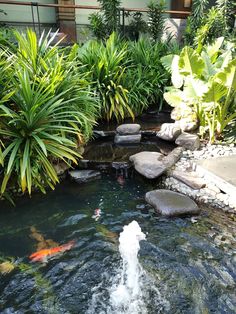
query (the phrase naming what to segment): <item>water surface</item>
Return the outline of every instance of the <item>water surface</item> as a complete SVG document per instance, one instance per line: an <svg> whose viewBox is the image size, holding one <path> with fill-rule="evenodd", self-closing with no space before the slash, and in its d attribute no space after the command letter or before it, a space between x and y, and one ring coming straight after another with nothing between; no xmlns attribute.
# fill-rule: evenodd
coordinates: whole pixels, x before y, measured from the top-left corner
<svg viewBox="0 0 236 314"><path fill-rule="evenodd" d="M109 307L110 290L121 266L121 260L118 248L118 237L124 226L134 220L138 222L146 236L146 241L141 241L139 259L144 272L146 286L142 289L148 314L165 313L178 314L235 313L236 305L235 289L236 273L236 238L236 223L233 218L221 211L203 208L197 223L192 223L190 218L181 218L169 219L158 217L149 209L144 200L145 193L153 188L152 184L136 176L125 181L116 179L114 174L104 174L100 180L80 185L69 182L65 182L46 195L36 194L30 199L19 199L14 209L4 203L0 203L0 260L12 260L15 264L15 270L4 276L0 274L0 313L48 313L115 314ZM32 235L32 226L46 239L62 244L75 239L75 245L72 249L54 257L46 263L32 263L28 256L37 250L38 242ZM96 222L92 217L96 208L100 208L102 212L101 218Z"/></svg>

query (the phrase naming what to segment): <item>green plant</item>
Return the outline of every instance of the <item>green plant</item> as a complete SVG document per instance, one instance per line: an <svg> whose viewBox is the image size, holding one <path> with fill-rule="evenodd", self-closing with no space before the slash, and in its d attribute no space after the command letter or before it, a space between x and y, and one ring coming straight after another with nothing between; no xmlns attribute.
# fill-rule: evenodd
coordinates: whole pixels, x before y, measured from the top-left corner
<svg viewBox="0 0 236 314"><path fill-rule="evenodd" d="M209 0L194 0L193 3L192 14L188 19L184 37L186 45L187 44L196 46L197 44L200 50L204 44L208 44L212 42L221 35L228 39L230 38L234 31L235 7L236 9L235 1L225 0L217 0L216 5L209 9Z"/></svg>
<svg viewBox="0 0 236 314"><path fill-rule="evenodd" d="M104 17L104 22L106 26L107 32L108 36L109 35L118 30L119 24L119 8L120 10L121 1L119 0L98 0L98 1L101 5L102 12Z"/></svg>
<svg viewBox="0 0 236 314"><path fill-rule="evenodd" d="M170 70L172 74L172 81L173 87L163 95L165 99L171 106L182 108L189 107L195 110L200 123L200 135L208 134L210 142L214 142L216 138L222 137L223 132L226 128L228 124L235 120L236 116L235 109L236 81L236 61L232 45L228 45L227 50L221 50L224 38L219 38L211 45L207 46L202 50L201 54L196 50L190 47L184 47L180 55L162 57L162 61L166 68Z"/></svg>
<svg viewBox="0 0 236 314"><path fill-rule="evenodd" d="M142 37L136 42L129 42L129 52L130 66L127 71L127 87L129 91L129 96L131 108L137 113L139 114L151 104L158 104L160 110L162 107L163 95L164 87L167 83L169 79L169 75L163 67L160 61L161 57L166 54L167 48L164 42L155 43L146 38Z"/></svg>
<svg viewBox="0 0 236 314"><path fill-rule="evenodd" d="M195 46L197 46L200 53L203 48L203 46L209 43L212 43L214 40L222 35L222 29L224 28L223 17L222 12L217 9L218 8L212 7L208 12L204 19L204 23L197 29L195 38L194 40Z"/></svg>
<svg viewBox="0 0 236 314"><path fill-rule="evenodd" d="M118 121L122 120L127 115L134 117L133 113L128 103L128 91L125 85L125 74L126 72L125 59L127 55L127 44L123 41L120 40L116 33L113 33L105 43L96 41L89 42L78 50L78 57L80 61L84 66L84 70L90 72L90 78L93 83L93 87L99 97L101 106L101 113L102 117L107 119L108 121L114 118Z"/></svg>
<svg viewBox="0 0 236 314"><path fill-rule="evenodd" d="M95 36L99 39L105 39L109 37L113 32L117 32L119 27L120 21L120 7L121 1L119 0L99 0L97 1L101 4L101 8L100 12L96 13L92 13L89 17L90 25L93 32Z"/></svg>
<svg viewBox="0 0 236 314"><path fill-rule="evenodd" d="M165 18L163 14L164 12L165 6L165 2L164 0L160 0L156 1L151 0L148 5L148 19L149 17L148 23L149 31L151 34L153 41L160 41L161 38L163 34L164 28Z"/></svg>
<svg viewBox="0 0 236 314"><path fill-rule="evenodd" d="M234 1L228 0L216 0L216 7L221 13L222 11L222 18L224 26L224 31L227 33L232 33L234 26L235 14L236 6L236 2L233 0Z"/></svg>
<svg viewBox="0 0 236 314"><path fill-rule="evenodd" d="M138 40L141 33L146 33L148 30L148 26L146 22L143 18L143 16L141 12L136 12L132 14L129 12L127 12L126 16L130 18L129 24L126 28L128 35L127 37L131 39L132 40Z"/></svg>
<svg viewBox="0 0 236 314"><path fill-rule="evenodd" d="M106 25L105 25L102 17L101 14L96 12L97 13L92 13L89 17L90 26L92 30L95 37L99 39L105 39L107 34Z"/></svg>
<svg viewBox="0 0 236 314"><path fill-rule="evenodd" d="M30 195L33 187L45 192L45 185L53 188L59 180L53 166L54 160L60 159L68 164L75 163L80 156L77 151L78 146L83 138L87 138L91 132L97 108L96 102L89 90L89 85L86 81L85 75L78 74L78 66L71 61L70 55L65 57L62 51L56 46L50 46L53 39L49 40L49 35L41 37L38 42L35 32L29 30L25 36L17 32L15 34L18 44L17 52L6 56L4 60L10 64L7 79L11 73L10 83L7 89L1 91L4 99L11 92L10 96L0 107L0 139L2 144L1 159L4 171L4 175L1 186L1 195L5 192L9 182L14 185L16 180L23 192L28 191Z"/></svg>

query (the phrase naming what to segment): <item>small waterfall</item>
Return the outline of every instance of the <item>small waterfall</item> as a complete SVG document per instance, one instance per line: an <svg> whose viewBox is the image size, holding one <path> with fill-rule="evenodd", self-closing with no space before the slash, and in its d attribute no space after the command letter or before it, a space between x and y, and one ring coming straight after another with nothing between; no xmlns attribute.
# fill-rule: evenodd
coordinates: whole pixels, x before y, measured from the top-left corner
<svg viewBox="0 0 236 314"><path fill-rule="evenodd" d="M122 260L122 267L115 281L111 289L110 298L110 305L112 309L113 313L119 314L123 313L128 314L136 314L140 313L145 314L146 312L145 304L143 299L142 290L142 281L143 271L141 266L138 260L138 254L140 247L139 243L141 240L145 240L145 235L136 221L132 221L129 225L123 227L123 231L120 235L119 240L119 249Z"/></svg>

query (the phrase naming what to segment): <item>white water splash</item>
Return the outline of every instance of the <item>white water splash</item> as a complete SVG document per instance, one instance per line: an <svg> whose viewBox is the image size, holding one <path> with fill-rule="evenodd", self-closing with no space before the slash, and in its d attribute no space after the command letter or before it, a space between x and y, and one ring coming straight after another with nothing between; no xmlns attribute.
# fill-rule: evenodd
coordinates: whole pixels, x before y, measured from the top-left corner
<svg viewBox="0 0 236 314"><path fill-rule="evenodd" d="M136 221L132 221L129 225L123 227L123 231L120 235L119 240L119 250L121 255L122 261L122 268L120 273L118 276L119 283L114 284L111 289L110 298L110 303L113 313L119 314L123 313L128 314L136 314L140 313L144 314L147 312L143 298L142 289L142 282L143 270L138 260L138 254L140 247L139 243L141 240L145 240L145 235Z"/></svg>
<svg viewBox="0 0 236 314"><path fill-rule="evenodd" d="M88 310L85 314L146 314L150 313L150 308L155 311L155 314L163 313L164 309L167 314L168 312L169 304L160 293L159 288L160 283L156 276L152 276L144 270L139 263L138 256L141 240L145 240L145 235L136 221L132 221L129 225L124 226L119 238L119 250L122 260L121 267L117 271L117 275L112 278L108 278L110 274L104 274L104 280L92 289L93 295Z"/></svg>

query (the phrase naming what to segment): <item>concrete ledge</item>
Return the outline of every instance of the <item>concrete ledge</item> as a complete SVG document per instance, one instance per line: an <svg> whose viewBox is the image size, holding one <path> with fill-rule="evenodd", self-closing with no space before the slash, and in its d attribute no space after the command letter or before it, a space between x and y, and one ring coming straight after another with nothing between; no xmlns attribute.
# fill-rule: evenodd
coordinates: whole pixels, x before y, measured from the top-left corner
<svg viewBox="0 0 236 314"><path fill-rule="evenodd" d="M207 180L211 181L222 191L230 195L236 195L236 155L231 155L233 156L221 157L213 158L194 162L194 166L196 167L196 172L203 175Z"/></svg>

